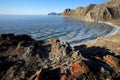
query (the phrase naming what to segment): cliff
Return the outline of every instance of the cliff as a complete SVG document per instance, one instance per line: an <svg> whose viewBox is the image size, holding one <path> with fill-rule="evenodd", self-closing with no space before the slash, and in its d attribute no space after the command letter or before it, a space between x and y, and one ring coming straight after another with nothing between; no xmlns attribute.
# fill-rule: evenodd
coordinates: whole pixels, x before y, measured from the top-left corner
<svg viewBox="0 0 120 80"><path fill-rule="evenodd" d="M104 21L113 19L120 18L120 1L118 0L108 0L110 1L102 4L97 5L93 4L92 4L86 7L78 7L78 8L74 10L67 8L69 9L65 9L65 10L62 14L62 16L67 16L72 17L79 18L89 21Z"/></svg>

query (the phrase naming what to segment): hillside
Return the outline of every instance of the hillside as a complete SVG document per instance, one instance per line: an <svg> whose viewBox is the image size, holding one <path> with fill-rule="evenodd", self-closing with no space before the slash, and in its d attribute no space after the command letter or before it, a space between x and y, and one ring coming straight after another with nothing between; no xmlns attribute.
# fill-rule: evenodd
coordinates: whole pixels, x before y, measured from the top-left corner
<svg viewBox="0 0 120 80"><path fill-rule="evenodd" d="M79 18L89 21L104 21L114 19L120 18L120 1L118 0L110 0L110 1L99 5L91 4L89 6L85 7L79 7L74 10L67 8L69 9L65 9L65 10L62 14L62 16L67 16L72 17Z"/></svg>

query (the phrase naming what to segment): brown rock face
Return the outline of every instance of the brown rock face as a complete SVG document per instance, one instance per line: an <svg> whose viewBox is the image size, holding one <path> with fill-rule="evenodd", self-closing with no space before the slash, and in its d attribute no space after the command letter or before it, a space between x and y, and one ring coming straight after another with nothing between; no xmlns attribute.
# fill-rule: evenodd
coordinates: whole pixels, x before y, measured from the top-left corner
<svg viewBox="0 0 120 80"><path fill-rule="evenodd" d="M100 21L99 20L101 21L105 20L112 19L112 15L109 9L109 8L102 6L96 6L95 8L88 13L85 17L86 20L87 18L89 22L90 20L89 19L96 21ZM95 10L94 11L94 9L95 9ZM90 17L87 17L88 16Z"/></svg>
<svg viewBox="0 0 120 80"><path fill-rule="evenodd" d="M111 1L98 5L92 4L88 6L83 8L84 7L80 7L74 10L70 10L72 9L68 10L66 9L63 13L63 14L61 15L66 16L72 17L79 18L89 21L103 21L113 19L120 18L120 1L118 0L109 0Z"/></svg>
<svg viewBox="0 0 120 80"><path fill-rule="evenodd" d="M92 4L86 7L78 7L78 8L74 10L68 8L67 10L66 8L62 15L65 16L67 16L79 18L84 18L85 15L93 8L94 8L95 4Z"/></svg>

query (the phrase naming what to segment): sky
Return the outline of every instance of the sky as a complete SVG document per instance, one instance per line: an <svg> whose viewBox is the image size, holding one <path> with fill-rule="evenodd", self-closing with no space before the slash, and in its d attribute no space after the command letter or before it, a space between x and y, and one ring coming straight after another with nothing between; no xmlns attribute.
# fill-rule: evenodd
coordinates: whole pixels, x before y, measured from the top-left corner
<svg viewBox="0 0 120 80"><path fill-rule="evenodd" d="M83 6L83 7L87 6L92 3L93 4L99 4L107 1L109 0L0 0L0 14L5 14L20 15L43 15L47 14L51 12L59 12L57 13L62 12L65 10L63 9L69 8L74 9L78 7Z"/></svg>

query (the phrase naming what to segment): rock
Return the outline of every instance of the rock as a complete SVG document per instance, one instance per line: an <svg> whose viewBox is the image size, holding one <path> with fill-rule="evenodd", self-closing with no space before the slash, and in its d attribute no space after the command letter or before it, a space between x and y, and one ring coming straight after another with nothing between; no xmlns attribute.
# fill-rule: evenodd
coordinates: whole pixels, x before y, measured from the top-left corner
<svg viewBox="0 0 120 80"><path fill-rule="evenodd" d="M13 35L15 34L1 34L0 39L0 51L1 55L7 55L7 53L5 52L9 51L14 50L14 49L18 43L18 39L17 41L15 36ZM2 54L3 53L5 54ZM9 52L9 54L10 54L10 53Z"/></svg>
<svg viewBox="0 0 120 80"><path fill-rule="evenodd" d="M40 80L40 76L42 69L40 69L40 70L35 73L35 74L31 76L30 80Z"/></svg>
<svg viewBox="0 0 120 80"><path fill-rule="evenodd" d="M71 75L69 75L63 74L60 79L61 80L74 80Z"/></svg>
<svg viewBox="0 0 120 80"><path fill-rule="evenodd" d="M24 35L19 35L15 36L20 40L18 41L33 41L35 40L31 38L31 36L23 34Z"/></svg>
<svg viewBox="0 0 120 80"><path fill-rule="evenodd" d="M11 33L7 34L1 34L0 39L0 52L3 52L9 50L9 48L14 48L18 45L19 42L24 41L29 41L27 42L32 41L33 41L35 40L30 37L31 36L25 35L17 35L17 36L13 34L9 34ZM11 47L11 46L12 46L13 47Z"/></svg>
<svg viewBox="0 0 120 80"><path fill-rule="evenodd" d="M20 54L21 54L25 53L28 48L28 47L32 45L32 43L27 41L23 41L19 42L16 48L16 51Z"/></svg>
<svg viewBox="0 0 120 80"><path fill-rule="evenodd" d="M13 42L18 41L16 42L25 41L33 41L35 40L30 37L31 36L25 35L19 35L15 36L14 34L9 33L7 34L1 34L0 38L0 42L4 41L8 42L7 41Z"/></svg>
<svg viewBox="0 0 120 80"><path fill-rule="evenodd" d="M70 14L71 10L72 9L69 8L65 9L66 10L62 13L63 17L65 14L66 16Z"/></svg>
<svg viewBox="0 0 120 80"><path fill-rule="evenodd" d="M4 37L7 35L3 35L5 40L0 39L8 46L8 39L10 43L12 42L16 42L16 45L12 44L10 44L8 49L4 52L0 53L0 80L54 80L79 80L96 80L94 79L102 80L111 79L109 80L119 79L120 75L119 76L120 71L119 64L120 60L119 59L119 55L107 55L109 54L103 55L105 57L100 57L99 55L99 50L97 55L92 54L96 49L95 50L93 49L90 51L89 52L86 46L85 49L86 47L85 51L82 52L78 51L83 49L83 47L78 47L78 49L73 48L66 42L60 42L60 40L58 39L51 39L51 41L46 42L42 42L31 39L28 37L25 39L21 37L19 39L18 36L13 35L9 35L12 36L8 38ZM2 46L0 47L4 47L6 45L2 43ZM108 51L102 51L105 53ZM86 57L89 55L91 57ZM101 55L102 54L101 51L100 51ZM103 50L105 49L100 49Z"/></svg>
<svg viewBox="0 0 120 80"><path fill-rule="evenodd" d="M55 44L60 42L60 40L56 38L52 38L50 41L50 44Z"/></svg>
<svg viewBox="0 0 120 80"><path fill-rule="evenodd" d="M70 64L71 71L71 75L76 78L80 76L82 74L87 74L88 73L88 69L85 65L77 63L74 63Z"/></svg>
<svg viewBox="0 0 120 80"><path fill-rule="evenodd" d="M81 56L80 55L79 51L73 51L72 58L77 59Z"/></svg>
<svg viewBox="0 0 120 80"><path fill-rule="evenodd" d="M76 61L70 64L64 64L61 68L61 73L62 77L61 75L61 80L72 80L80 78L83 74L86 74L87 75L89 71L88 67L81 61L83 60L76 60ZM84 78L85 78L85 77L84 76ZM82 79L82 78L81 77L81 79Z"/></svg>
<svg viewBox="0 0 120 80"><path fill-rule="evenodd" d="M0 41L4 40L8 40L8 41L14 38L14 34L9 34L11 33L7 34L1 34L0 39Z"/></svg>
<svg viewBox="0 0 120 80"><path fill-rule="evenodd" d="M30 79L31 80L49 80L53 79L56 80L60 80L60 77L59 68L57 68L52 70L48 69L42 69L36 72Z"/></svg>
<svg viewBox="0 0 120 80"><path fill-rule="evenodd" d="M7 70L5 75L3 76L1 80L13 80L13 79L17 80L21 79L25 79L25 72L20 69L24 66L24 61L19 61L16 63L12 64L12 66L10 66L8 70ZM20 73L16 72L18 71L21 70L21 72ZM8 64L9 64L9 63L8 62ZM18 78L18 76L19 76L19 77Z"/></svg>
<svg viewBox="0 0 120 80"><path fill-rule="evenodd" d="M120 71L119 68L120 70L120 67L119 60L116 58L110 55L107 55L103 57L106 63L118 71L119 71Z"/></svg>
<svg viewBox="0 0 120 80"><path fill-rule="evenodd" d="M34 56L35 54L35 47L36 46L32 45L31 46L27 48L26 53L26 57L27 55L30 56Z"/></svg>
<svg viewBox="0 0 120 80"><path fill-rule="evenodd" d="M56 58L57 60L61 59L65 56L70 55L71 51L71 49L70 45L66 42L58 42L60 41L56 39L52 39L51 42L51 50L49 55L50 59L52 59Z"/></svg>

